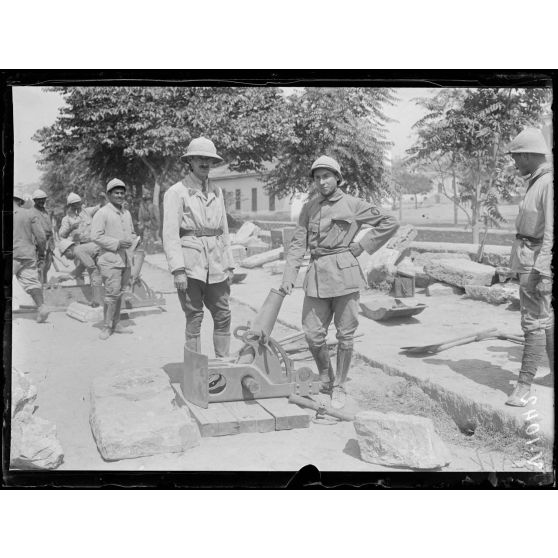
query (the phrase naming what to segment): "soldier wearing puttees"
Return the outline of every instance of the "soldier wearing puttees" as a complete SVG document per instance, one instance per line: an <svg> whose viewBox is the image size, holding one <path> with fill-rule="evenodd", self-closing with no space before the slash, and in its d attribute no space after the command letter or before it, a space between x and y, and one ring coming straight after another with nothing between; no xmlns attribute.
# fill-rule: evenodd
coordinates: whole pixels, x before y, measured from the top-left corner
<svg viewBox="0 0 558 558"><path fill-rule="evenodd" d="M91 239L101 248L97 261L104 284L104 326L98 338L105 340L113 333L133 333L128 329L124 328L119 322L122 296L131 279L131 269L133 261L133 244L137 237L135 233L130 212L123 208L126 190L125 184L120 180L115 178L109 182L106 189L107 197L109 202L96 212L91 225Z"/></svg>
<svg viewBox="0 0 558 558"><path fill-rule="evenodd" d="M91 207L83 208L82 200L80 196L74 193L70 193L67 198L67 213L62 219L59 231L59 236L61 239L70 238L77 243L86 243L92 241L91 232L91 228L92 220L97 211L101 208L101 204Z"/></svg>
<svg viewBox="0 0 558 558"><path fill-rule="evenodd" d="M55 246L54 241L54 232L51 219L47 212L45 206L48 194L38 188L32 195L34 206L31 210L35 215L46 236L46 244L44 252L37 254L37 261L39 280L42 283L46 283L48 271L52 263L53 254Z"/></svg>
<svg viewBox="0 0 558 558"><path fill-rule="evenodd" d="M59 250L61 254L68 259L73 261L75 265L75 269L66 275L61 275L56 278L58 282L74 278L81 278L84 271L88 272L90 279L90 284L92 288L93 300L92 306L97 307L103 304L102 287L102 279L100 270L97 264L100 251L100 247L93 242L76 245L74 241L69 239L63 239L59 244Z"/></svg>
<svg viewBox="0 0 558 558"><path fill-rule="evenodd" d="M230 328L231 316L229 300L234 265L230 243L224 200L221 190L209 181L208 176L211 164L224 160L217 153L214 144L208 139L201 137L191 141L183 158L189 164L191 171L185 178L168 189L164 197L163 243L169 267L173 275L180 303L186 317L186 347L191 350L201 352L200 334L205 304L212 315L214 323L213 342L216 357L226 357L230 353Z"/></svg>
<svg viewBox="0 0 558 558"><path fill-rule="evenodd" d="M23 208L24 199L21 193L15 192L13 198L13 273L22 287L32 298L38 308L37 322L42 323L46 321L49 313L44 303L42 286L38 279L37 256L41 256L46 251L46 236L37 216L32 210Z"/></svg>
<svg viewBox="0 0 558 558"><path fill-rule="evenodd" d="M303 284L305 292L302 314L302 324L310 350L318 367L323 391L332 393L332 406L339 408L343 406L345 398L344 386L352 357L354 334L358 325L358 307L359 291L365 284L357 258L364 250L371 254L384 245L400 226L394 218L383 214L375 207L367 202L344 193L339 187L343 180L339 164L330 157L322 156L313 163L311 172L319 194L306 203L302 209L296 229L289 246L281 288L287 295L291 292L305 253L309 248L311 259ZM333 318L336 327L338 343L336 376L334 377L326 341L327 331ZM370 229L359 242L353 242L355 236L362 225L370 225Z"/></svg>
<svg viewBox="0 0 558 558"><path fill-rule="evenodd" d="M509 145L508 152L512 157L518 170L527 182L527 191L521 203L516 221L516 238L512 247L510 268L519 275L521 324L525 339L522 362L517 385L506 402L507 405L523 407L527 404L531 386L538 366L543 358L545 349L548 357L552 376L554 375L554 318L551 304L552 292L552 274L551 267L553 240L553 172L550 164L546 161L547 145L541 132L533 128L526 128Z"/></svg>

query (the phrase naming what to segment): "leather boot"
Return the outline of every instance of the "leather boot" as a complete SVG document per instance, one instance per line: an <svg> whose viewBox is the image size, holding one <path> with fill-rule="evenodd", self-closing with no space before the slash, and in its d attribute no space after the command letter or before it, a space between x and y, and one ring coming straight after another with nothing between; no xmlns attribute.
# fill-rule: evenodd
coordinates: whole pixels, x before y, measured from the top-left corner
<svg viewBox="0 0 558 558"><path fill-rule="evenodd" d="M519 373L518 382L512 393L506 402L506 405L513 406L523 407L528 403L527 399L530 391L530 387L532 383L539 365L543 357L546 344L546 338L542 331L525 332L524 336L525 340L521 368Z"/></svg>
<svg viewBox="0 0 558 558"><path fill-rule="evenodd" d="M186 347L190 350L201 354L201 341L200 336L194 336L186 335Z"/></svg>
<svg viewBox="0 0 558 558"><path fill-rule="evenodd" d="M545 330L546 342L546 352L548 357L550 370L553 377L554 375L554 327Z"/></svg>
<svg viewBox="0 0 558 558"><path fill-rule="evenodd" d="M338 345L337 356L337 366L336 375L332 392L332 407L338 409L344 407L346 399L346 393L344 388L344 384L347 378L352 358L353 348L343 348Z"/></svg>
<svg viewBox="0 0 558 558"><path fill-rule="evenodd" d="M43 293L41 289L33 289L29 291L29 293L38 308L36 321L39 323L45 323L48 317L49 312L45 304L44 305Z"/></svg>
<svg viewBox="0 0 558 558"><path fill-rule="evenodd" d="M103 327L99 335L99 339L104 340L108 339L112 333L113 329L113 320L116 307L116 303L113 301L105 302L104 309L105 309L104 318L104 322Z"/></svg>
<svg viewBox="0 0 558 558"><path fill-rule="evenodd" d="M321 384L320 391L324 393L329 393L333 384L334 376L333 370L330 359L328 347L326 344L319 347L313 346L309 346L309 349L313 357L318 369L319 377Z"/></svg>
<svg viewBox="0 0 558 558"><path fill-rule="evenodd" d="M218 358L225 358L229 357L230 353L230 346L231 338L230 333L213 332L213 340L215 355Z"/></svg>
<svg viewBox="0 0 558 558"><path fill-rule="evenodd" d="M93 299L91 305L91 306L95 308L98 307L103 304L103 290L102 286L92 286L92 295Z"/></svg>

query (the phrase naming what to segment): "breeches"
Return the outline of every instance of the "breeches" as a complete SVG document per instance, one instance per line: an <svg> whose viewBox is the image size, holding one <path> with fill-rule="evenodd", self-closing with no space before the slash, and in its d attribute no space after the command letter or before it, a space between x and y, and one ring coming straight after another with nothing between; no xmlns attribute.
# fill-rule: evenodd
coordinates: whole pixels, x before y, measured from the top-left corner
<svg viewBox="0 0 558 558"><path fill-rule="evenodd" d="M38 272L37 263L35 260L27 259L23 260L13 258L13 272L24 290L29 292L35 289L43 289L38 279Z"/></svg>
<svg viewBox="0 0 558 558"><path fill-rule="evenodd" d="M305 296L303 305L302 318L302 325L309 347L319 347L325 344L328 330L333 318L337 332L336 336L341 349L352 349L354 335L358 325L358 311L359 291L342 296L329 298L320 298Z"/></svg>
<svg viewBox="0 0 558 558"><path fill-rule="evenodd" d="M106 303L113 303L119 301L124 289L130 281L131 273L131 267L121 268L109 268L105 266L100 266L100 272L104 285L104 299Z"/></svg>
<svg viewBox="0 0 558 558"><path fill-rule="evenodd" d="M553 312L551 305L551 293L542 296L536 291L536 286L540 277L538 273L532 272L519 274L520 286L520 297L521 327L524 332L528 332L541 331L552 327L554 322Z"/></svg>
<svg viewBox="0 0 558 558"><path fill-rule="evenodd" d="M179 300L186 317L186 334L193 337L200 335L202 321L204 312L203 307L207 307L211 314L214 322L214 332L221 333L230 333L231 312L229 305L230 287L227 280L217 283L209 284L199 280L188 278L188 286L186 292L178 291Z"/></svg>

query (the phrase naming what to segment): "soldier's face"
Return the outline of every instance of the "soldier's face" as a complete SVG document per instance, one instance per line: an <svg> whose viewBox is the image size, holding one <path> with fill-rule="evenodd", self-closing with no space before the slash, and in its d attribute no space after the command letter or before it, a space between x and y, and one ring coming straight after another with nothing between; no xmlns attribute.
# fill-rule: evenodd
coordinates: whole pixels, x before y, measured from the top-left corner
<svg viewBox="0 0 558 558"><path fill-rule="evenodd" d="M70 206L76 213L80 213L82 208L82 206L81 202L77 202L70 205Z"/></svg>
<svg viewBox="0 0 558 558"><path fill-rule="evenodd" d="M511 155L514 161L516 167L520 174L523 175L529 174L531 172L531 168L529 159L528 154L522 153L513 153Z"/></svg>
<svg viewBox="0 0 558 558"><path fill-rule="evenodd" d="M45 198L40 198L42 199L38 199L34 200L35 205L38 209L42 210L45 208L46 200Z"/></svg>
<svg viewBox="0 0 558 558"><path fill-rule="evenodd" d="M338 185L337 180L337 176L332 172L326 169L316 169L313 174L314 183L317 188L322 195L326 197L332 194L336 190Z"/></svg>
<svg viewBox="0 0 558 558"><path fill-rule="evenodd" d="M73 260L74 258L74 246L72 245L64 252L63 256L70 260Z"/></svg>
<svg viewBox="0 0 558 558"><path fill-rule="evenodd" d="M207 179L212 163L212 159L208 157L197 156L189 157L189 162L191 166L193 174L202 181Z"/></svg>
<svg viewBox="0 0 558 558"><path fill-rule="evenodd" d="M109 191L107 195L111 203L117 207L121 207L125 201L126 190L122 187L118 186Z"/></svg>

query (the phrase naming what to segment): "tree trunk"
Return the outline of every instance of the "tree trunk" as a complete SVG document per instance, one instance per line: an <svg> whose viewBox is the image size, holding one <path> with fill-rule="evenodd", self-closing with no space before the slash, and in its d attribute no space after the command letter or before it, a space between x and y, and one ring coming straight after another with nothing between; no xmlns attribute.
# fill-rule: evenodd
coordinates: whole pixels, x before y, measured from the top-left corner
<svg viewBox="0 0 558 558"><path fill-rule="evenodd" d="M454 225L458 225L458 214L457 191L456 177L455 173L455 169L452 169L452 184L453 198L454 200L453 205L454 221Z"/></svg>
<svg viewBox="0 0 558 558"><path fill-rule="evenodd" d="M401 191L399 194L399 221L402 222L403 218L403 195Z"/></svg>

